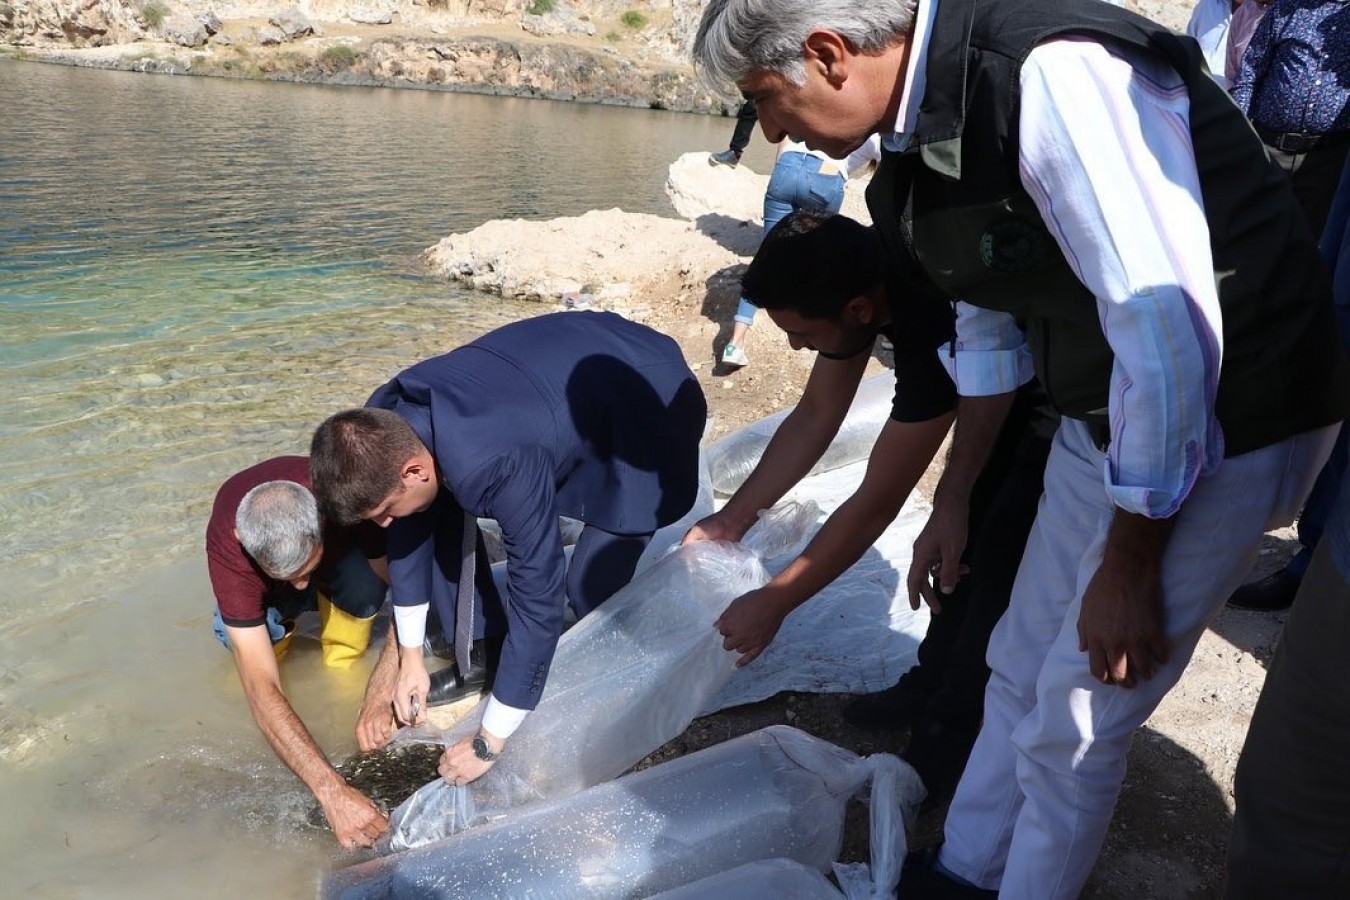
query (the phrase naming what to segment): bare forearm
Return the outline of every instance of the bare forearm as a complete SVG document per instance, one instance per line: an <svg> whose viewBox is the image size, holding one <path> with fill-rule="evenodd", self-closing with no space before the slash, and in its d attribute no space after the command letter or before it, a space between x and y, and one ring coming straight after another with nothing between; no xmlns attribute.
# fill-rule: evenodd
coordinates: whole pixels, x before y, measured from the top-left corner
<svg viewBox="0 0 1350 900"><path fill-rule="evenodd" d="M374 704L390 705L398 672L398 649L396 637L396 630L391 624L386 635L386 639L369 678L363 701L363 706Z"/></svg>
<svg viewBox="0 0 1350 900"><path fill-rule="evenodd" d="M321 801L325 794L343 786L345 782L320 749L277 685L264 681L250 683L245 681L245 689L255 721L276 754L309 788Z"/></svg>
<svg viewBox="0 0 1350 900"><path fill-rule="evenodd" d="M743 532L755 523L758 512L774 505L792 488L806 476L828 447L837 430L829 431L817 427L797 410L793 411L774 434L755 469L723 508L723 515Z"/></svg>
<svg viewBox="0 0 1350 900"><path fill-rule="evenodd" d="M861 558L898 514L899 506L889 509L862 501L855 495L838 508L799 556L765 586L764 593L774 598L774 602L784 614L792 611L830 584Z"/></svg>
<svg viewBox="0 0 1350 900"><path fill-rule="evenodd" d="M758 511L770 507L803 478L824 453L838 433L857 392L868 358L861 356L853 360L842 361L818 358L797 405L775 432L755 469L718 515L741 534L755 523Z"/></svg>
<svg viewBox="0 0 1350 900"><path fill-rule="evenodd" d="M778 596L789 612L829 584L857 561L892 522L937 452L951 423L951 415L946 415L927 422L911 423L889 422L885 427L872 454L864 480L855 493L832 514L801 555L766 585L766 591Z"/></svg>
<svg viewBox="0 0 1350 900"><path fill-rule="evenodd" d="M960 397L950 451L935 493L935 505L950 503L967 504L974 484L988 460L1016 396L1014 392L983 397Z"/></svg>
<svg viewBox="0 0 1350 900"><path fill-rule="evenodd" d="M1116 508L1108 533L1103 552L1102 569L1139 573L1158 570L1175 525L1175 518L1151 518Z"/></svg>

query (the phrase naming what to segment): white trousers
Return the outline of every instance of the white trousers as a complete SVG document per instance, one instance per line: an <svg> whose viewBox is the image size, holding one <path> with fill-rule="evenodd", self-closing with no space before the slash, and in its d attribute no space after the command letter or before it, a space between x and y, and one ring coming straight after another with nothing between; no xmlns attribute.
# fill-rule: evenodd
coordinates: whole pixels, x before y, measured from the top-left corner
<svg viewBox="0 0 1350 900"><path fill-rule="evenodd" d="M1077 898L1100 850L1123 780L1129 740L1180 677L1208 621L1251 569L1264 531L1292 522L1330 451L1339 426L1320 429L1223 462L1214 473L1199 480L1181 509L1163 560L1162 585L1170 659L1152 678L1131 688L1103 684L1091 676L1086 654L1079 651L1077 627L1082 594L1098 567L1113 509L1103 487L1104 458L1080 422L1066 419L1055 437L1045 474L1045 490L1006 613L991 636L987 657L992 673L986 690L983 726L948 813L940 862L951 872L980 887L1000 890L1000 898Z"/></svg>

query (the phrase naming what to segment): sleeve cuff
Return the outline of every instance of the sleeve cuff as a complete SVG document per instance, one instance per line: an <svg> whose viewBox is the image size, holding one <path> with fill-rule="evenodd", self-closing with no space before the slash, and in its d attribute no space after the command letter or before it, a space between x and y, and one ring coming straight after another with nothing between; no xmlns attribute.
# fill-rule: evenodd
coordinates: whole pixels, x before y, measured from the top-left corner
<svg viewBox="0 0 1350 900"><path fill-rule="evenodd" d="M393 610L396 633L400 646L409 648L422 646L426 635L426 625L428 614L429 604L424 603L414 606L394 606Z"/></svg>
<svg viewBox="0 0 1350 900"><path fill-rule="evenodd" d="M945 347L937 351L960 396L967 397L991 396L1015 391L1035 375L1030 349L1023 345L1018 347L1004 350L957 350L954 357Z"/></svg>
<svg viewBox="0 0 1350 900"><path fill-rule="evenodd" d="M1107 481L1105 486L1107 495L1112 504L1120 510L1153 519L1163 519L1173 517L1179 510L1185 498L1163 490L1141 487L1125 487L1114 485Z"/></svg>
<svg viewBox="0 0 1350 900"><path fill-rule="evenodd" d="M490 696L485 709L480 725L482 729L491 735L503 739L508 738L516 731L527 715L529 710L520 709L501 702L494 696Z"/></svg>

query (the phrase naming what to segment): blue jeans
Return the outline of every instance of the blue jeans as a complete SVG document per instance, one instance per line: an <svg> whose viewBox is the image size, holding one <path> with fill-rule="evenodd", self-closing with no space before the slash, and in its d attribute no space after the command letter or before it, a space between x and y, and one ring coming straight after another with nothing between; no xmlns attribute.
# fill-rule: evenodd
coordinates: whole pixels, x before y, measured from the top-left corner
<svg viewBox="0 0 1350 900"><path fill-rule="evenodd" d="M1341 494L1341 486L1350 456L1350 431L1343 428L1330 457L1321 472L1299 518L1297 533L1302 549L1286 564L1286 572L1301 578L1306 571L1329 518ZM1320 246L1332 278L1334 308L1343 344L1350 350L1350 163L1344 169L1328 215Z"/></svg>
<svg viewBox="0 0 1350 900"><path fill-rule="evenodd" d="M824 161L813 155L790 150L780 155L771 175L764 201L764 231L766 235L791 212L798 209L807 209L831 213L838 213L844 198L847 178L839 171L823 175L820 170ZM752 323L758 308L742 297L733 320L748 326Z"/></svg>
<svg viewBox="0 0 1350 900"><path fill-rule="evenodd" d="M318 610L317 598L319 590L328 596L333 604L355 618L365 619L375 615L383 605L387 588L383 581L377 576L360 550L354 548L336 564L326 578L311 580L305 591L290 591L269 595L266 599L266 623L272 643L276 644L286 635L295 618L304 612ZM218 606L213 614L213 631L219 642L227 649L231 647Z"/></svg>

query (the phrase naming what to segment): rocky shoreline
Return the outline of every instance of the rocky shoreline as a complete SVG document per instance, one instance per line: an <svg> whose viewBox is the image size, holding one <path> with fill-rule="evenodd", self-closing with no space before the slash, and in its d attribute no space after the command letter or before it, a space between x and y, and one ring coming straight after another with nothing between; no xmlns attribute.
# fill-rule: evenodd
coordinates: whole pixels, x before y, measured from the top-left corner
<svg viewBox="0 0 1350 900"><path fill-rule="evenodd" d="M648 66L570 45L520 42L484 36L468 36L440 41L411 37L382 38L368 43L360 53L334 55L329 52L335 45L319 37L293 46L284 56L258 48L233 47L223 53L188 50L167 44L145 41L108 48L8 48L8 54L26 61L153 74L243 78L295 83L433 90L725 115L735 110L700 87L690 73Z"/></svg>
<svg viewBox="0 0 1350 900"><path fill-rule="evenodd" d="M547 99L725 115L735 113L736 99L716 95L700 83L685 52L703 6L702 0L541 0L370 0L350 4L342 0L305 0L297 5L251 0L0 0L0 56L46 63L169 75L195 75L306 83L451 91ZM1172 28L1184 28L1190 3L1137 0L1130 7Z"/></svg>
<svg viewBox="0 0 1350 900"><path fill-rule="evenodd" d="M42 0L22 5L0 0L0 55L28 61L158 74L215 76L291 82L452 91L718 114L734 113L735 101L714 94L699 83L683 52L683 34L699 5L679 3L660 11L655 3L619 12L606 2L566 4L561 0L533 0L527 8L488 10L476 0L469 0L462 11L451 12L443 0L383 0L376 6L352 6L321 0L290 6L247 0L228 6L186 0L170 3L163 0Z"/></svg>

